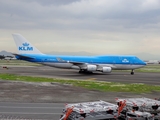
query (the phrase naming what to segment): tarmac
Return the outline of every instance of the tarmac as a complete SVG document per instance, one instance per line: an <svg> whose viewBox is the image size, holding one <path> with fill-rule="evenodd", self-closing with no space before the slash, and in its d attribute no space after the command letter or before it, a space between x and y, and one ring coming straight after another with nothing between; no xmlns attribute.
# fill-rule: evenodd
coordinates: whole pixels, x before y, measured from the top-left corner
<svg viewBox="0 0 160 120"><path fill-rule="evenodd" d="M7 120L11 119L11 120L15 119L13 120L59 120L61 113L62 115L62 110L64 106L64 104L62 103L22 103L6 102L1 102L0 105L0 119L5 120L3 119Z"/></svg>
<svg viewBox="0 0 160 120"><path fill-rule="evenodd" d="M25 119L25 120L29 119L54 120L58 120L65 103L74 103L78 102L91 101L102 100L114 103L115 98L122 98L139 97L156 98L160 96L160 92L145 93L141 94L132 93L110 92L103 92L92 90L83 89L83 88L66 85L46 83L36 83L22 82L12 81L0 80L0 119ZM8 66L8 69L0 67L0 73L11 73L19 75L31 76L35 76L59 78L67 79L86 80L93 80L104 81L109 82L109 81L113 82L132 83L143 83L147 84L160 85L160 73L141 73L135 72L135 75L130 75L130 72L114 72L107 74L102 73L86 74L79 74L77 70L73 70L59 69L50 67L42 66L35 67L31 66Z"/></svg>
<svg viewBox="0 0 160 120"><path fill-rule="evenodd" d="M68 69L60 69L51 67L43 66L33 67L35 66L8 66L9 69L5 69L1 68L0 71L0 73L11 73L19 75L34 76L48 77L55 78L71 79L84 80L94 80L110 82L114 82L129 83L138 83L151 84L155 85L160 84L160 79L159 81L160 75L159 73L151 73L135 72L135 74L134 75L130 75L130 71L126 72L120 71L114 71L110 73L102 73L98 72L91 74L80 74L79 75L78 70Z"/></svg>

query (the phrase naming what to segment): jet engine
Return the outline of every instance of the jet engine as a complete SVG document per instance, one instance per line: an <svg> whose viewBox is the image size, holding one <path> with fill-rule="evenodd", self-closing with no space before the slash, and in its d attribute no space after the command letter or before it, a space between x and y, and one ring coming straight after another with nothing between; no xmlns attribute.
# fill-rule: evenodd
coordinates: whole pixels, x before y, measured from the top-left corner
<svg viewBox="0 0 160 120"><path fill-rule="evenodd" d="M102 67L101 73L102 72L106 73L110 73L112 70L112 68L110 67Z"/></svg>
<svg viewBox="0 0 160 120"><path fill-rule="evenodd" d="M96 71L97 70L97 66L95 65L87 65L87 71Z"/></svg>

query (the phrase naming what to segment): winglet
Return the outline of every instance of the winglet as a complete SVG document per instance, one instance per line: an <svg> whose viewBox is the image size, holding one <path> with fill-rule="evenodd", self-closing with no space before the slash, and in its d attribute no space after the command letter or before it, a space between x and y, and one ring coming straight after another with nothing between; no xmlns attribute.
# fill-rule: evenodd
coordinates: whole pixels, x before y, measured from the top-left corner
<svg viewBox="0 0 160 120"><path fill-rule="evenodd" d="M16 33L11 35L13 36L13 37L17 47L18 52L21 54L43 54L34 46L26 39L21 35Z"/></svg>

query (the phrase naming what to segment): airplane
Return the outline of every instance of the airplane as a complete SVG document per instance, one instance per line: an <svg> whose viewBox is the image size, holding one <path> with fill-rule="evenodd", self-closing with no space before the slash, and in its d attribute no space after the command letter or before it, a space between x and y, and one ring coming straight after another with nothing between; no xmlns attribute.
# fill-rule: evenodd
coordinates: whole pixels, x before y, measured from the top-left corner
<svg viewBox="0 0 160 120"><path fill-rule="evenodd" d="M5 56L4 55L0 55L0 58L1 60L5 58Z"/></svg>
<svg viewBox="0 0 160 120"><path fill-rule="evenodd" d="M5 56L5 58L3 59L8 60L15 60L16 58L12 56Z"/></svg>
<svg viewBox="0 0 160 120"><path fill-rule="evenodd" d="M160 64L160 61L158 60L147 60L143 61L147 63L145 64Z"/></svg>
<svg viewBox="0 0 160 120"><path fill-rule="evenodd" d="M11 53L19 60L23 60L31 62L33 62L41 64L48 66L65 69L75 69L79 70L79 73L90 73L100 71L98 72L107 73L111 73L112 70L131 70L131 75L135 74L134 73L134 70L145 66L147 64L136 56L128 55L110 55L90 56L74 56L50 55L44 54L41 52L26 39L20 34L16 33L12 35L15 42L19 53Z"/></svg>
<svg viewBox="0 0 160 120"><path fill-rule="evenodd" d="M0 55L0 59L3 60L1 59L8 60L16 59L12 56L8 56Z"/></svg>

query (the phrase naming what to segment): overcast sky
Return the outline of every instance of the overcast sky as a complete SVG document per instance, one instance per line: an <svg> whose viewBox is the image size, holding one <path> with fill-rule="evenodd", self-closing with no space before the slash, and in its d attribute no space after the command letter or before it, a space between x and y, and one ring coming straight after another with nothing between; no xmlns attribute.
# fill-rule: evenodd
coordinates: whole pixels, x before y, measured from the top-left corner
<svg viewBox="0 0 160 120"><path fill-rule="evenodd" d="M0 51L4 50L12 52L17 52L16 47L11 34L14 33L19 33L21 34L37 47L40 51L45 53L53 51L66 52L71 52L84 51L97 54L120 54L143 53L148 53L160 55L160 0L0 0Z"/></svg>

